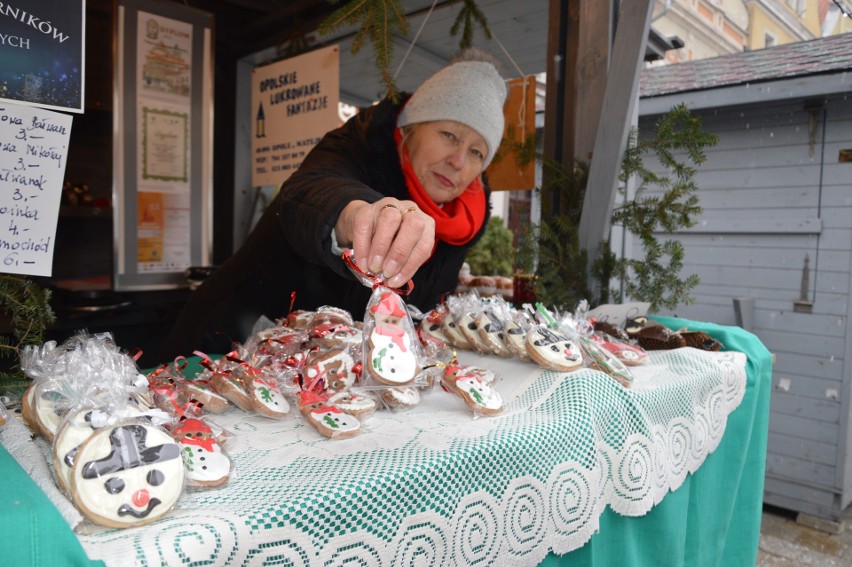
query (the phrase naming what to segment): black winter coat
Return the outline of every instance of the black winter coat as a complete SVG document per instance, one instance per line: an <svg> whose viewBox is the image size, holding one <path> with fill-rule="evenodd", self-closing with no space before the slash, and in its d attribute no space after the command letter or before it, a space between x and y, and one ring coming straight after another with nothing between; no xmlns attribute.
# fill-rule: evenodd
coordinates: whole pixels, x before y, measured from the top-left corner
<svg viewBox="0 0 852 567"><path fill-rule="evenodd" d="M286 315L290 308L291 292L295 292L294 309L313 310L326 304L349 310L356 319L362 319L371 291L357 280L339 257L331 252L331 233L342 209L352 200L377 201L385 196L409 199L393 134L400 105L384 101L361 112L342 126L328 133L306 157L301 166L284 184L240 249L192 294L158 356L161 363L197 349L210 353L227 353L234 341L241 342L247 338L254 323L262 314L272 319ZM485 222L472 241L462 247L439 242L434 254L414 275L414 291L404 299L424 311L436 306L441 296L456 287L459 271L469 248L483 235L490 213L489 200ZM489 199L490 190L486 186L484 198Z"/></svg>

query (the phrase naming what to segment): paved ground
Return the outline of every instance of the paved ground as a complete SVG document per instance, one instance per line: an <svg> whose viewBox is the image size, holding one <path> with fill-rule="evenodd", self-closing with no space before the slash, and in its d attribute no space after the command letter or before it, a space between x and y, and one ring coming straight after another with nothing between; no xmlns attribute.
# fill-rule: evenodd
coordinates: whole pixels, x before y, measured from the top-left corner
<svg viewBox="0 0 852 567"><path fill-rule="evenodd" d="M846 510L841 533L834 534L803 525L796 521L796 514L788 511L773 508L766 506L764 510L757 567L852 567L852 506Z"/></svg>

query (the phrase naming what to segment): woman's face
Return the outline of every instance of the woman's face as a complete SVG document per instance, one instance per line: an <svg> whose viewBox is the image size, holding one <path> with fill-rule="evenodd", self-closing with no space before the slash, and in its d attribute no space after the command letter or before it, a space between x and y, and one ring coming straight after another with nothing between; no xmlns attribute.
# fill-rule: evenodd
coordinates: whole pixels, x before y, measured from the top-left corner
<svg viewBox="0 0 852 567"><path fill-rule="evenodd" d="M482 173L488 148L483 137L470 127L454 121L435 121L416 125L406 138L405 142L409 151L409 159L414 171L428 195L438 204L444 204L456 198L467 188L470 183Z"/></svg>

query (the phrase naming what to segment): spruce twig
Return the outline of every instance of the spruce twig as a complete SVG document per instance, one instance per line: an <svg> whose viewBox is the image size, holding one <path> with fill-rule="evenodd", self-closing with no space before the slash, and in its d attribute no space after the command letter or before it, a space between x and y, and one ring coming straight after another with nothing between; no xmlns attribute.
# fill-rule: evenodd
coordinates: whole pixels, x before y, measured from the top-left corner
<svg viewBox="0 0 852 567"><path fill-rule="evenodd" d="M390 69L393 52L392 32L395 27L403 35L408 35L408 20L401 8L399 0L352 0L334 12L321 23L318 30L320 34L325 35L345 25L358 26L351 48L351 53L357 54L367 39L372 43L376 66L390 98L397 99L399 92ZM337 4L337 0L328 0L333 4Z"/></svg>
<svg viewBox="0 0 852 567"><path fill-rule="evenodd" d="M461 27L462 33L459 46L460 50L466 49L472 46L475 25L479 24L482 28L485 37L490 40L492 36L486 17L477 4L475 0L463 0L462 7L450 29L450 34L455 37Z"/></svg>

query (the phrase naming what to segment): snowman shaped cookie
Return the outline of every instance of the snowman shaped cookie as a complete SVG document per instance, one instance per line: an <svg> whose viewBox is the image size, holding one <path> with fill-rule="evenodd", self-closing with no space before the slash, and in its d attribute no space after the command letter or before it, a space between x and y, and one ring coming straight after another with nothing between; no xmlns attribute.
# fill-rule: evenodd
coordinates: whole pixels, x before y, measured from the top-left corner
<svg viewBox="0 0 852 567"><path fill-rule="evenodd" d="M163 516L174 506L182 492L185 470L179 447L168 433L158 427L139 422L122 424L97 430L78 450L72 472L71 494L78 509L88 518L98 524L118 528L147 524Z"/></svg>
<svg viewBox="0 0 852 567"><path fill-rule="evenodd" d="M367 351L364 358L367 362L368 372L373 379L382 384L394 386L406 385L413 382L419 370L417 355L412 348L413 329L401 299L395 293L388 291L382 294L379 302L369 308L374 320L374 326L369 335Z"/></svg>
<svg viewBox="0 0 852 567"><path fill-rule="evenodd" d="M344 412L339 408L331 404L326 397L318 395L309 391L303 391L298 394L300 412L304 415L308 423L324 436L330 438L346 438L356 435L361 430L361 423L357 418Z"/></svg>
<svg viewBox="0 0 852 567"><path fill-rule="evenodd" d="M172 431L172 435L179 446L186 470L186 479L188 484L201 487L214 487L222 485L228 480L231 469L231 461L223 452L215 437L211 428L203 421L196 418L188 418L179 423Z"/></svg>

